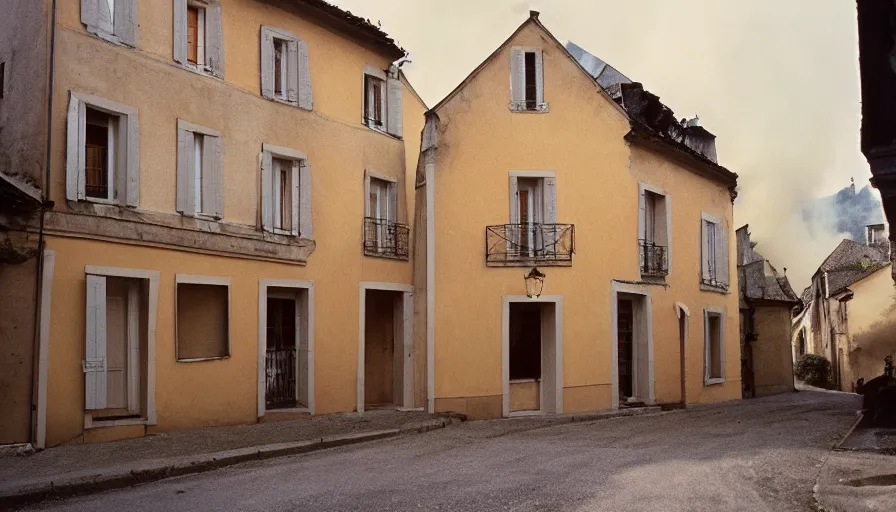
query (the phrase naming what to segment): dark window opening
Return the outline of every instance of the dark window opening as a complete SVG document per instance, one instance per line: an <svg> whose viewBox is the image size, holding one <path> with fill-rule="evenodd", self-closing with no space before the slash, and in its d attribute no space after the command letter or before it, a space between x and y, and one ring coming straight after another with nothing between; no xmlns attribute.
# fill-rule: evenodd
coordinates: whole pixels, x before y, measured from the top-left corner
<svg viewBox="0 0 896 512"><path fill-rule="evenodd" d="M283 66L285 49L285 45L284 41L275 38L274 43L274 93L279 97L285 96L285 88L283 84Z"/></svg>
<svg viewBox="0 0 896 512"><path fill-rule="evenodd" d="M384 82L378 78L367 75L365 78L364 98L365 104L365 122L378 126L383 126L383 92Z"/></svg>
<svg viewBox="0 0 896 512"><path fill-rule="evenodd" d="M511 303L510 307L509 330L509 344L510 380L529 379L541 379L541 346L542 342L541 315L541 305L537 303Z"/></svg>
<svg viewBox="0 0 896 512"><path fill-rule="evenodd" d="M0 99L3 99L5 91L5 62L0 62Z"/></svg>
<svg viewBox="0 0 896 512"><path fill-rule="evenodd" d="M85 192L88 197L104 199L109 199L110 133L110 116L93 110L88 110L85 134Z"/></svg>
<svg viewBox="0 0 896 512"><path fill-rule="evenodd" d="M525 90L526 110L535 110L537 107L537 90L536 67L536 54L533 52L525 52Z"/></svg>

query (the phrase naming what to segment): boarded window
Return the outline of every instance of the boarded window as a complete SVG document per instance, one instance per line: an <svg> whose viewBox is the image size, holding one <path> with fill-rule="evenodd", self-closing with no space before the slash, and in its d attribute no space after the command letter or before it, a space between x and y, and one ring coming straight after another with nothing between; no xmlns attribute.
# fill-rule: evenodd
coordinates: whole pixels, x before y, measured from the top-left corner
<svg viewBox="0 0 896 512"><path fill-rule="evenodd" d="M230 356L229 341L229 287L224 285L177 283L177 359L181 361L221 358Z"/></svg>

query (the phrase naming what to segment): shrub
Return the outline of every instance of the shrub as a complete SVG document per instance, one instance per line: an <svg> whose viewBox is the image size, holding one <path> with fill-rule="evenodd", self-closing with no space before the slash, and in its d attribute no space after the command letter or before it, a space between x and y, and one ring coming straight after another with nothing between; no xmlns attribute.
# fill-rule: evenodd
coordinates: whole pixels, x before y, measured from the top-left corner
<svg viewBox="0 0 896 512"><path fill-rule="evenodd" d="M823 356L812 354L804 354L797 362L794 368L794 373L796 377L811 386L825 388L829 387L829 380L831 373L831 363Z"/></svg>

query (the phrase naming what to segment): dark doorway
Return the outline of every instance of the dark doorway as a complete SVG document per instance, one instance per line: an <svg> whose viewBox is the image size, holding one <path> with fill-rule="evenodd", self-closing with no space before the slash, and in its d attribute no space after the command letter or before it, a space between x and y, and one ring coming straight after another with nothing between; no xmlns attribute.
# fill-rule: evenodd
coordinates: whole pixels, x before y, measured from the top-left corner
<svg viewBox="0 0 896 512"><path fill-rule="evenodd" d="M542 350L542 303L510 303L509 314L509 367L511 411L536 411L541 409Z"/></svg>
<svg viewBox="0 0 896 512"><path fill-rule="evenodd" d="M681 392L681 405L687 405L686 390L686 348L687 326L687 316L683 310L679 309L678 312L679 337L680 353L680 370Z"/></svg>
<svg viewBox="0 0 896 512"><path fill-rule="evenodd" d="M270 409L297 407L297 300L290 298L280 298L268 297L267 302L267 314L266 381L266 407Z"/></svg>
<svg viewBox="0 0 896 512"><path fill-rule="evenodd" d="M402 293L393 291L367 290L365 297L364 350L364 408L387 407L402 405L402 381L403 363L401 346L402 338Z"/></svg>
<svg viewBox="0 0 896 512"><path fill-rule="evenodd" d="M619 299L617 311L618 345L618 366L619 394L620 402L623 403L634 395L634 314L633 301L629 299Z"/></svg>

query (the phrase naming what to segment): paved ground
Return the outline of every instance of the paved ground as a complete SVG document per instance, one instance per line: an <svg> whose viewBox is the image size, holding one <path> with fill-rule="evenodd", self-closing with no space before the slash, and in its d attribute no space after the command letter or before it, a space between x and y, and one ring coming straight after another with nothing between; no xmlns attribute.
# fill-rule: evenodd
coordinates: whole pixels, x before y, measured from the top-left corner
<svg viewBox="0 0 896 512"><path fill-rule="evenodd" d="M547 510L708 510L813 510L813 487L831 448L852 425L859 399L855 395L802 392L781 396L647 416L540 428L536 422L472 422L441 431L268 461L249 463L205 474L173 479L124 490L40 505L38 509L83 511L104 510L155 511L206 510L284 511L289 510L501 510L524 511Z"/></svg>

